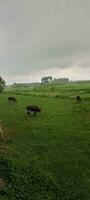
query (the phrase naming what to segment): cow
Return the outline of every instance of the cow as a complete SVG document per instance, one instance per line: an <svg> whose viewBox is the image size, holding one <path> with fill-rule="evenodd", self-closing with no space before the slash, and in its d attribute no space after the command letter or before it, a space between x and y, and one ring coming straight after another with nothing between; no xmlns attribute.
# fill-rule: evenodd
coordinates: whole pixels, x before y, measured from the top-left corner
<svg viewBox="0 0 90 200"><path fill-rule="evenodd" d="M41 108L37 107L39 106L32 105L28 105L30 106L26 106L27 114L30 115L31 111L34 115L35 116L37 112L41 113Z"/></svg>
<svg viewBox="0 0 90 200"><path fill-rule="evenodd" d="M80 96L76 96L76 98L77 102L81 102L81 97Z"/></svg>
<svg viewBox="0 0 90 200"><path fill-rule="evenodd" d="M16 98L13 96L9 96L8 99L9 103L12 102L12 103L17 102Z"/></svg>

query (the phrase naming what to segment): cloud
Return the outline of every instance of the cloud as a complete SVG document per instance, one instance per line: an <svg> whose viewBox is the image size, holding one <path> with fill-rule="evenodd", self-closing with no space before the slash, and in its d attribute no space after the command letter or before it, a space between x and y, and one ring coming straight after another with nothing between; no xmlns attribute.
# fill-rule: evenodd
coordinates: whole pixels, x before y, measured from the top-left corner
<svg viewBox="0 0 90 200"><path fill-rule="evenodd" d="M52 70L58 68L60 74L62 70L70 70L72 71L68 71L73 74L72 69L74 69L74 66L77 66L77 71L73 70L75 74L71 76L76 78L81 68L86 70L87 78L89 73L88 69L90 66L90 10L89 12L90 5L90 1L88 0L54 0L0 0L0 71L2 75L9 77L6 79L10 80L10 78L14 74L16 79L16 77L24 77L28 79L28 74L33 76L33 80L39 78L34 74L40 73L43 69L43 76L46 70ZM82 78L86 77L82 69Z"/></svg>

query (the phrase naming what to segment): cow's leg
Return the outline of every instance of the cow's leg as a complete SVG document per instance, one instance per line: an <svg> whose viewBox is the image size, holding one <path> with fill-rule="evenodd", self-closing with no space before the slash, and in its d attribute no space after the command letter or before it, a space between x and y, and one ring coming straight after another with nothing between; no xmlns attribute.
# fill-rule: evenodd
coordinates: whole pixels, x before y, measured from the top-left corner
<svg viewBox="0 0 90 200"><path fill-rule="evenodd" d="M27 114L30 115L30 111L27 111Z"/></svg>
<svg viewBox="0 0 90 200"><path fill-rule="evenodd" d="M34 111L34 116L36 116L36 111Z"/></svg>

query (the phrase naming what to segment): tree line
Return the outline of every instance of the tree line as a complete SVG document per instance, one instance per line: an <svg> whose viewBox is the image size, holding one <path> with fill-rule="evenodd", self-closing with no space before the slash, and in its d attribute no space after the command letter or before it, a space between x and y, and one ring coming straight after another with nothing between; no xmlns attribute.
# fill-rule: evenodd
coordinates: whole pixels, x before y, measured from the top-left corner
<svg viewBox="0 0 90 200"><path fill-rule="evenodd" d="M55 83L53 84L60 83L65 83L69 82L69 79L67 78L54 78L51 76L46 76L41 78L41 82L27 83L13 83L12 86L15 87L26 87L24 86L28 87L33 86L31 87L36 86L41 86L51 83ZM1 93L4 89L6 85L6 83L4 79L0 76L0 91Z"/></svg>

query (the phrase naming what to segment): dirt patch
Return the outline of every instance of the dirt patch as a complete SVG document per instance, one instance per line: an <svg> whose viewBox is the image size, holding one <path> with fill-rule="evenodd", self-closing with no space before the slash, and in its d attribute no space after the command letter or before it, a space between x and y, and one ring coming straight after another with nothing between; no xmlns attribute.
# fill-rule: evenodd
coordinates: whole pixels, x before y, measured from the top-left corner
<svg viewBox="0 0 90 200"><path fill-rule="evenodd" d="M6 186L7 185L5 180L3 179L5 178L0 178L0 189L4 189Z"/></svg>
<svg viewBox="0 0 90 200"><path fill-rule="evenodd" d="M5 129L4 127L4 132L7 140L11 140L15 135L15 134L12 130L8 129Z"/></svg>
<svg viewBox="0 0 90 200"><path fill-rule="evenodd" d="M0 141L12 141L14 136L15 136L14 132L13 131L6 128L4 128L3 131L3 139L1 135L0 136Z"/></svg>
<svg viewBox="0 0 90 200"><path fill-rule="evenodd" d="M11 141L13 136L14 136L14 135L13 131L8 129L5 127L4 126L2 120L0 120L0 140L1 142L6 141Z"/></svg>
<svg viewBox="0 0 90 200"><path fill-rule="evenodd" d="M6 144L8 143L0 143L0 153L6 153L11 152L9 153L14 153L14 149L8 145Z"/></svg>

